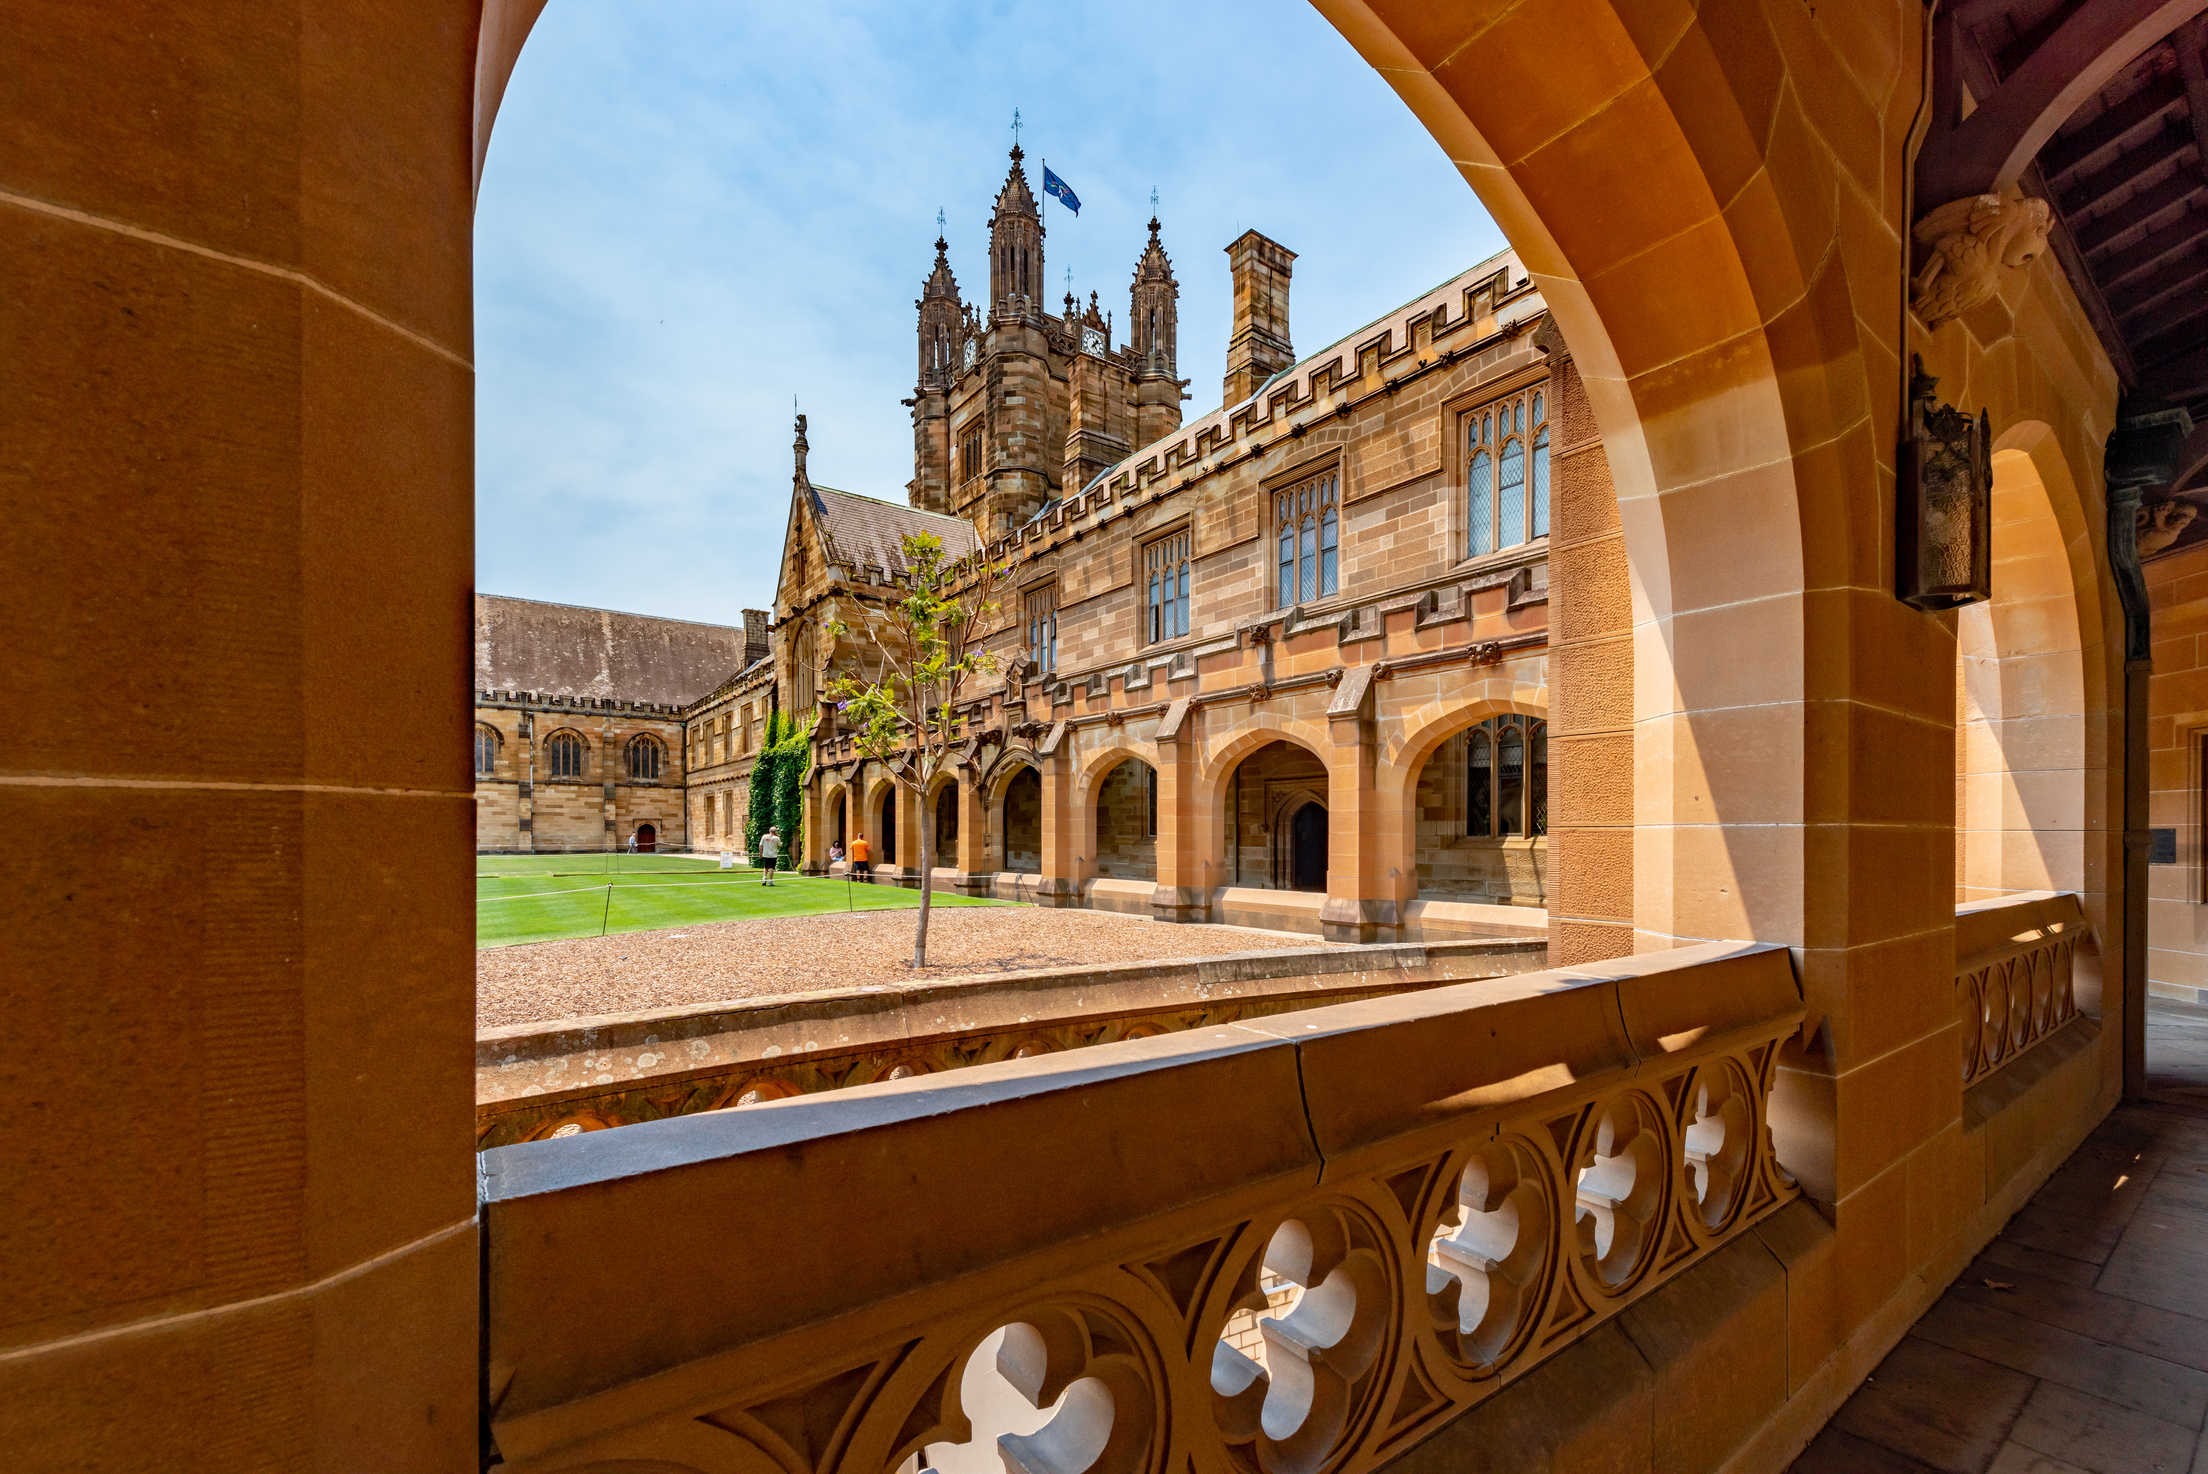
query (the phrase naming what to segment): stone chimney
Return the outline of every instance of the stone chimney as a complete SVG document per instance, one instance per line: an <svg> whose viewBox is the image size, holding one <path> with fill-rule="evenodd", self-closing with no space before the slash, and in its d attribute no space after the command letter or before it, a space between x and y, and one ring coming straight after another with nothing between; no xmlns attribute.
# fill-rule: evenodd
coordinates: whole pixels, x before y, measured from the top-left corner
<svg viewBox="0 0 2208 1474"><path fill-rule="evenodd" d="M745 637L742 668L747 669L770 653L769 636L770 614L766 611L746 608L742 611Z"/></svg>
<svg viewBox="0 0 2208 1474"><path fill-rule="evenodd" d="M1276 373L1294 364L1289 325L1289 291L1294 253L1252 229L1227 247L1233 278L1233 329L1229 344L1223 403L1230 407L1245 401Z"/></svg>

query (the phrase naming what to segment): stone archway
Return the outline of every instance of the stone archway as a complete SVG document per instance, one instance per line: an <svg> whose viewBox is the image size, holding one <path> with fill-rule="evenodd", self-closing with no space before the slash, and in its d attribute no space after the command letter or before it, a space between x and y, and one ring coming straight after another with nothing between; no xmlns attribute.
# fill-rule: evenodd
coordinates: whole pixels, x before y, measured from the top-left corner
<svg viewBox="0 0 2208 1474"><path fill-rule="evenodd" d="M2007 449L1994 456L1992 599L1957 611L1956 898L1959 903L2036 890L2082 891L2087 887L2085 833L2088 724L2083 638L2063 533L2032 457Z"/></svg>

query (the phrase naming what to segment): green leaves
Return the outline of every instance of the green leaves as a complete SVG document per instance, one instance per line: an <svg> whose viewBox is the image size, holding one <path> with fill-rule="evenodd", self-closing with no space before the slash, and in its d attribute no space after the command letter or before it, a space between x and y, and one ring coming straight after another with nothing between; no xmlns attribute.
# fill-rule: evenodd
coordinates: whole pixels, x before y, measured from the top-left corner
<svg viewBox="0 0 2208 1474"><path fill-rule="evenodd" d="M770 717L764 743L751 771L746 818L747 853L757 855L759 839L769 826L779 828L783 855L794 864L802 855L803 787L810 768L812 718L800 722L777 710Z"/></svg>

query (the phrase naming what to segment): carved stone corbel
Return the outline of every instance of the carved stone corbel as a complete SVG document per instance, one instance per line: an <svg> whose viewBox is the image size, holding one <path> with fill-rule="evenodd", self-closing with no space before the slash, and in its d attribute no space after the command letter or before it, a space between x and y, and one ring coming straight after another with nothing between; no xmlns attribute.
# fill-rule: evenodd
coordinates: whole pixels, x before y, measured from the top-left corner
<svg viewBox="0 0 2208 1474"><path fill-rule="evenodd" d="M2002 192L1967 196L1932 209L1915 225L1913 235L1928 257L1912 283L1911 309L1928 328L1935 328L1991 298L1999 288L2001 269L2026 267L2045 250L2052 219L2047 202L2025 196L2020 187L2012 185Z"/></svg>

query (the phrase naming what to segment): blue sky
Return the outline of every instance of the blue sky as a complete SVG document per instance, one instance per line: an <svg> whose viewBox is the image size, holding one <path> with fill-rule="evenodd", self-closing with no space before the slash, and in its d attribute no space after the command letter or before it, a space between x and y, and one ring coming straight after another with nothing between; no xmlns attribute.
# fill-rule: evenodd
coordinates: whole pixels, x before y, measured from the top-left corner
<svg viewBox="0 0 2208 1474"><path fill-rule="evenodd" d="M1040 0L1018 3L609 4L609 0L553 0L526 45L496 124L476 213L478 586L490 592L734 624L743 606L767 607L789 504L791 396L810 415L811 473L821 483L897 500L910 473L915 299L932 261L938 207L947 213L952 265L970 301L986 292L986 218L1007 166L1011 113L1020 108L1032 182L1044 158L1082 197L1078 219L1051 202L1046 253L1054 303L1065 279L1122 320L1154 188L1181 292L1179 355L1192 417L1218 405L1231 308L1224 246L1253 226L1297 252L1291 318L1297 349L1314 351L1502 247L1501 236L1429 135L1314 9L1289 3Z"/></svg>

